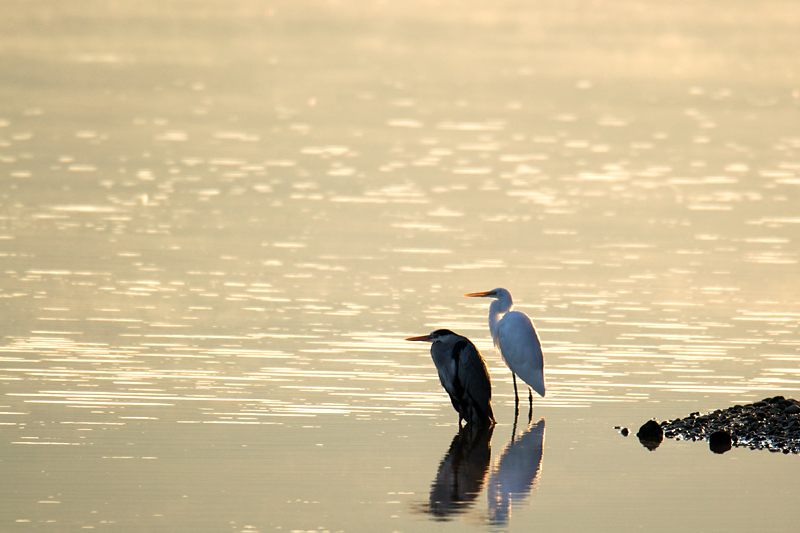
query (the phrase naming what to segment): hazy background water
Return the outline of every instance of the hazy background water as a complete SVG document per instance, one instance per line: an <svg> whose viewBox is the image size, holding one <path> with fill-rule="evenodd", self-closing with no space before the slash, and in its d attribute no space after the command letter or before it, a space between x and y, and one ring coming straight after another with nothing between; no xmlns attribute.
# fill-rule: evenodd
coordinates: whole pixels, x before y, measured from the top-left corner
<svg viewBox="0 0 800 533"><path fill-rule="evenodd" d="M10 1L0 5L0 333L2 530L340 531L511 530L793 530L797 522L798 458L739 449L714 457L703 444L667 442L651 453L615 429L777 395L796 396L800 383L798 258L800 162L800 9L792 2L539 2L199 2ZM402 339L446 326L472 338L488 358L499 424L491 435L461 436L425 347ZM486 324L487 301L462 298L462 293L506 286L537 325L545 350L548 395L514 428L511 376L493 352ZM461 502L430 504L454 478L462 483Z"/></svg>

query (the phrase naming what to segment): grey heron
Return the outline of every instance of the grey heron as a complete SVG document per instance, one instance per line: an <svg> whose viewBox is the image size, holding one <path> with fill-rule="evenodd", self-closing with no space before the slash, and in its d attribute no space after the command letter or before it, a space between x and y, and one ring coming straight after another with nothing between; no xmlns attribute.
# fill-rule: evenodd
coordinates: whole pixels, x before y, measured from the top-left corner
<svg viewBox="0 0 800 533"><path fill-rule="evenodd" d="M407 338L408 341L422 341L431 343L431 355L438 372L440 382L447 392L454 408L459 414L459 427L463 419L467 424L481 426L494 424L495 420L491 404L491 381L485 362L479 351L469 339L446 329L439 329L427 335Z"/></svg>

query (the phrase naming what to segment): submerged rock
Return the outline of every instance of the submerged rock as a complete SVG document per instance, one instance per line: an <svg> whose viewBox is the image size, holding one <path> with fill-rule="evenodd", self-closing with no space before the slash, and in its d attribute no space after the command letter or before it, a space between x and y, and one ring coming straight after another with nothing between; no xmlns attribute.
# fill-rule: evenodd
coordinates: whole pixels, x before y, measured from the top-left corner
<svg viewBox="0 0 800 533"><path fill-rule="evenodd" d="M708 440L711 450L717 453L723 453L733 447L747 447L751 449L764 449L774 452L791 453L795 454L800 453L800 401L777 396L747 405L738 405L704 414L696 412L686 417L660 423L665 437L680 440Z"/></svg>

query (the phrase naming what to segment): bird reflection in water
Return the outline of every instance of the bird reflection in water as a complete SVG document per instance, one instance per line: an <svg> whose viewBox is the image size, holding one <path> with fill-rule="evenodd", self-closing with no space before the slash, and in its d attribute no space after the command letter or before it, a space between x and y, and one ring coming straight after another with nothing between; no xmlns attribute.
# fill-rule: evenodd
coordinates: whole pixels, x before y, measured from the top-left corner
<svg viewBox="0 0 800 533"><path fill-rule="evenodd" d="M470 424L459 428L439 466L436 477L431 487L429 501L416 507L418 511L431 515L434 520L450 520L455 515L462 514L473 505L484 485L489 469L491 457L491 449L490 444L494 426L488 425L481 426Z"/></svg>
<svg viewBox="0 0 800 533"><path fill-rule="evenodd" d="M495 426L466 426L459 429L439 466L436 477L432 485L428 502L415 506L417 511L429 514L435 520L449 520L471 509L485 485L488 503L487 521L493 526L504 526L508 524L513 506L523 502L538 483L542 464L545 427L545 419L541 418L533 424L529 419L527 428L518 436L516 420L510 441L503 449L494 465L490 468L491 450L490 443Z"/></svg>
<svg viewBox="0 0 800 533"><path fill-rule="evenodd" d="M490 524L502 526L508 523L511 513L512 505L521 503L538 483L541 473L545 432L545 420L542 416L536 423L529 422L527 427L521 435L517 436L516 420L513 430L511 439L501 452L490 473L487 490L488 498L488 515Z"/></svg>

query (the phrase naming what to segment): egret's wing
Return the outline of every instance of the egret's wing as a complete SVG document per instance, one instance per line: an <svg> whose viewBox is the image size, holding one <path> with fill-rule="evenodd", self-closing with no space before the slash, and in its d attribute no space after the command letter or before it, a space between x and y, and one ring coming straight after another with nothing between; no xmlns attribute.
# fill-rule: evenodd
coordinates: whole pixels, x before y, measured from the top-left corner
<svg viewBox="0 0 800 533"><path fill-rule="evenodd" d="M543 368L544 364L541 343L529 317L522 312L512 311L505 314L498 324L497 329L497 346L504 361L511 371L519 377L541 396L545 396L545 388Z"/></svg>

